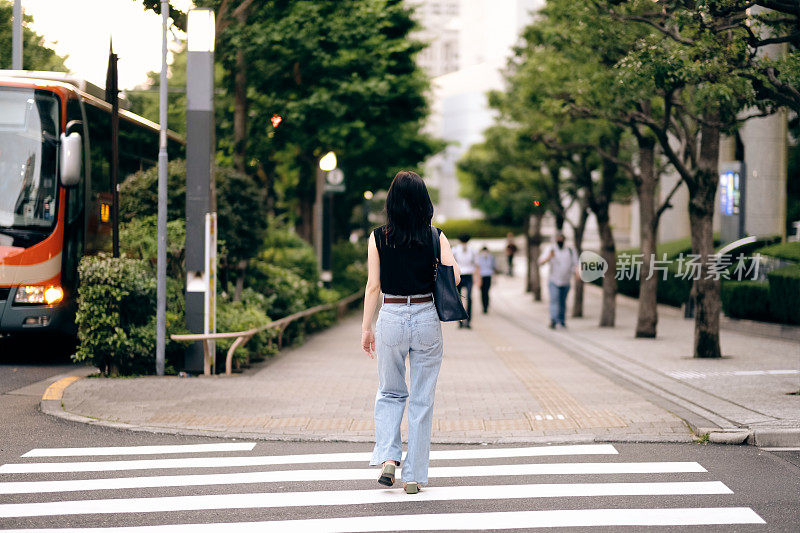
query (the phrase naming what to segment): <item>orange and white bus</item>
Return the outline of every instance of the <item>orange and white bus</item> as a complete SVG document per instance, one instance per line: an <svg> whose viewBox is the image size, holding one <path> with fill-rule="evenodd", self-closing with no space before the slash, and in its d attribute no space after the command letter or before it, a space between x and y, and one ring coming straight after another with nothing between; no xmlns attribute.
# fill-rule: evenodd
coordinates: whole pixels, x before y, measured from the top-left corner
<svg viewBox="0 0 800 533"><path fill-rule="evenodd" d="M83 255L109 250L111 242L111 106L103 100L104 91L89 83L61 73L0 70L0 334L47 331L74 334L78 262ZM120 110L119 131L119 169L120 183L130 173L156 165L158 152L158 125L125 110ZM183 154L183 141L170 132L170 156Z"/></svg>

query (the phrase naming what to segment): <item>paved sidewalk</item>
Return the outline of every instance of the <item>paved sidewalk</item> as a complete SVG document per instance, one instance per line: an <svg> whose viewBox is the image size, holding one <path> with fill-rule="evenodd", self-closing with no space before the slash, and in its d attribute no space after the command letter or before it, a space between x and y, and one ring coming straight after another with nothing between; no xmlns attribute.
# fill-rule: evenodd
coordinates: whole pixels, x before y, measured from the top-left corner
<svg viewBox="0 0 800 533"><path fill-rule="evenodd" d="M615 377L634 390L639 390L686 420L697 434L709 433L712 441L733 443L745 440L763 446L800 446L800 349L800 343L782 338L763 336L725 328L720 333L723 359L696 359L692 357L694 321L685 319L681 310L659 305L658 339L635 339L634 334L638 301L618 295L616 328L601 328L597 326L600 309L600 288L593 286L586 286L585 318L568 320L568 329L552 331L546 327L547 302L531 302L530 297L510 300L510 305L502 311L507 319L523 325L531 332L559 346L594 369Z"/></svg>
<svg viewBox="0 0 800 533"><path fill-rule="evenodd" d="M434 418L434 442L678 441L690 441L693 435L683 420L648 399L647 394L636 393L571 356L563 349L504 316L503 311L525 302L533 312L537 309L521 292L519 279L498 279L491 313L474 317L473 330L459 330L455 324L445 324L445 357L439 380ZM342 440L372 440L373 431L372 412L377 380L375 363L359 351L359 316L353 315L331 329L313 336L302 346L284 351L272 360L242 375L190 378L83 379L67 387L62 398L63 411L91 423L109 423L161 431L204 432L221 435L281 439Z"/></svg>
<svg viewBox="0 0 800 533"><path fill-rule="evenodd" d="M472 330L459 330L455 324L444 324L445 356L437 390L433 437L435 442L691 441L693 432L710 434L716 442L741 442L749 437L762 445L800 445L800 397L786 394L800 389L800 346L792 342L722 331L723 360L698 360L690 358L693 322L684 320L678 310L662 307L658 339L633 339L636 302L619 297L617 328L598 328L599 292L592 286L586 290L586 318L568 320L569 330L547 329L547 304L522 293L520 278L501 278L493 285L491 313L475 316ZM277 439L370 441L373 435L372 410L377 380L375 364L359 350L359 315L352 315L337 326L311 337L304 345L286 351L242 375L189 378L81 379L65 389L60 408L47 411L84 421L147 430Z"/></svg>

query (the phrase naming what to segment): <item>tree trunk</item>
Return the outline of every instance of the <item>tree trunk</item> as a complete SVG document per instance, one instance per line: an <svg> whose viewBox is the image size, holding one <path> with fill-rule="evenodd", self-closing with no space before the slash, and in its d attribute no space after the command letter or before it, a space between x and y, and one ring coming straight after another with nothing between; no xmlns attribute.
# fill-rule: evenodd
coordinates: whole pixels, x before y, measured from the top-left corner
<svg viewBox="0 0 800 533"><path fill-rule="evenodd" d="M574 228L575 249L579 257L583 250L582 243L589 214L588 208L584 199L582 199L580 205L581 209L579 222ZM575 281L575 288L573 301L572 318L578 318L583 317L583 306L584 284L580 278Z"/></svg>
<svg viewBox="0 0 800 533"><path fill-rule="evenodd" d="M314 232L313 234L314 220L314 197L309 197L302 194L298 199L299 221L296 230L299 236L309 243L313 245Z"/></svg>
<svg viewBox="0 0 800 533"><path fill-rule="evenodd" d="M696 292L694 358L716 358L721 357L719 333L721 302L720 297L720 280L708 279L710 256L714 255L713 236L713 215L718 178L719 128L705 124L701 130L701 138L700 153L693 183L688 183L690 195L689 208L691 230L692 252L699 255L700 266L700 278L694 281ZM708 117L712 123L717 117Z"/></svg>
<svg viewBox="0 0 800 533"><path fill-rule="evenodd" d="M657 185L657 178L655 174L655 144L652 139L645 137L639 139L639 155L640 173L636 185L639 204L640 228L640 246L642 255L639 294L637 324L635 334L636 338L655 338L658 318L657 311L657 299L658 275L654 271L651 276L652 261L655 257L657 236L658 220L656 216L655 200Z"/></svg>
<svg viewBox="0 0 800 533"><path fill-rule="evenodd" d="M542 239L541 234L541 229L542 213L530 214L527 224L526 238L527 262L527 282L528 292L532 292L535 301L541 301L541 284L540 271L538 261L541 252L540 248Z"/></svg>
<svg viewBox="0 0 800 533"><path fill-rule="evenodd" d="M525 281L526 281L525 290L528 293L532 292L532 278L531 269L533 268L531 259L532 253L530 239L530 226L532 217L530 215L525 219L524 224L523 233L525 237L526 270Z"/></svg>
<svg viewBox="0 0 800 533"><path fill-rule="evenodd" d="M598 221L601 245L601 255L608 264L607 274L603 276L602 289L602 306L599 327L614 327L615 323L616 297L617 288L615 243L608 215L608 210L607 205L603 209L599 209L600 213L595 213Z"/></svg>
<svg viewBox="0 0 800 533"><path fill-rule="evenodd" d="M234 290L233 301L240 301L242 294L244 286L244 282L246 274L247 264L248 264L247 260L240 260L237 265L237 277Z"/></svg>
<svg viewBox="0 0 800 533"><path fill-rule="evenodd" d="M236 70L234 80L234 108L233 125L234 145L233 156L235 168L240 172L245 173L247 125L247 117L248 109L246 79L246 72L247 66L244 51L240 49L236 51Z"/></svg>

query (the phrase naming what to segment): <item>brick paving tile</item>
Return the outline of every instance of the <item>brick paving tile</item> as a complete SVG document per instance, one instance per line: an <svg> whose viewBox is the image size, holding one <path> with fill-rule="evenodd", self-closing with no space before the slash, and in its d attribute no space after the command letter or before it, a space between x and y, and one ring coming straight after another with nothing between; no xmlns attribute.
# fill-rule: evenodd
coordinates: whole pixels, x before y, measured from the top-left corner
<svg viewBox="0 0 800 533"><path fill-rule="evenodd" d="M240 375L203 377L190 379L148 377L122 380L106 379L79 380L65 391L63 401L66 412L142 426L214 430L273 438L342 439L366 440L373 435L373 410L377 379L375 363L359 350L359 316L353 314L329 330L310 336L304 344L287 350ZM549 438L556 440L649 436L660 435L669 440L690 435L682 420L573 359L555 345L511 323L492 311L474 317L472 330L459 330L454 323L444 324L445 352L436 394L432 440L436 442L497 442ZM509 310L508 302L519 302L519 280L499 279L493 294L493 306ZM407 417L403 423L403 435L407 435Z"/></svg>

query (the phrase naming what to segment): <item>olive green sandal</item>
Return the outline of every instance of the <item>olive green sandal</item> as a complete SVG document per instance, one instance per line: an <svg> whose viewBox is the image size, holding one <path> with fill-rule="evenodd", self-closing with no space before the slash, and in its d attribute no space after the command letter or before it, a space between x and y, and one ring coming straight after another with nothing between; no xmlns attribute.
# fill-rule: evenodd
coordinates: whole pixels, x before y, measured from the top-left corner
<svg viewBox="0 0 800 533"><path fill-rule="evenodd" d="M407 494L416 494L420 492L421 492L421 488L417 482L408 482L404 484L404 489Z"/></svg>
<svg viewBox="0 0 800 533"><path fill-rule="evenodd" d="M381 484L390 487L395 483L395 475L396 465L393 463L387 463L383 465L378 481Z"/></svg>

